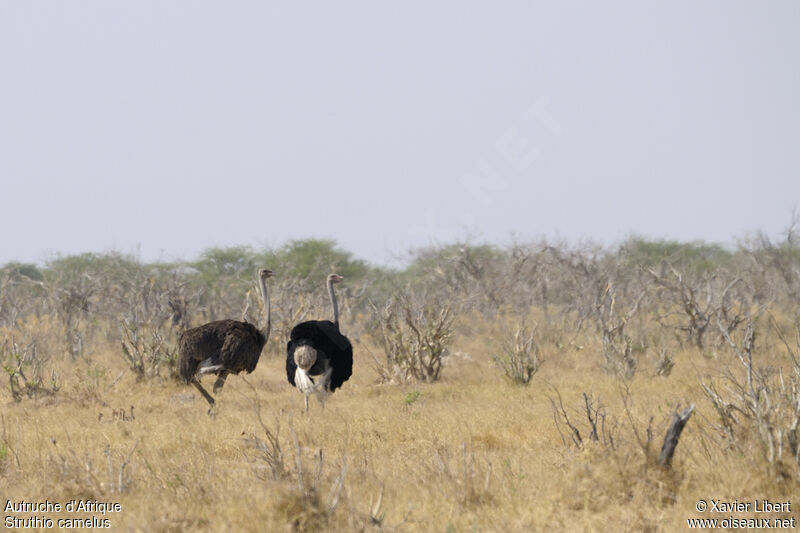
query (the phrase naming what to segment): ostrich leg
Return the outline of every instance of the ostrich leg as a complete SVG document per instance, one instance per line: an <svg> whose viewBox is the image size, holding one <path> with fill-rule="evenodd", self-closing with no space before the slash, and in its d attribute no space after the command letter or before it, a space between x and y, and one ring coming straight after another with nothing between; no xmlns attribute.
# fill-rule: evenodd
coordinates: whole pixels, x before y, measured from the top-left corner
<svg viewBox="0 0 800 533"><path fill-rule="evenodd" d="M226 379L229 373L228 371L222 370L219 375L218 378L214 384L213 389L214 394L217 394L224 385Z"/></svg>
<svg viewBox="0 0 800 533"><path fill-rule="evenodd" d="M204 397L208 401L212 408L215 404L215 400L203 387L197 378L195 377L191 382L199 391Z"/></svg>

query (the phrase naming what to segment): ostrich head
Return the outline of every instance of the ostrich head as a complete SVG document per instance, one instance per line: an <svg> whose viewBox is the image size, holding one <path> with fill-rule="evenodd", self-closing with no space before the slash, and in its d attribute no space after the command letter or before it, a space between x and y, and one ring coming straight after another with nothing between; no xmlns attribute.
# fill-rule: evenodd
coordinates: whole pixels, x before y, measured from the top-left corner
<svg viewBox="0 0 800 533"><path fill-rule="evenodd" d="M333 284L341 282L344 278L343 277L336 274L330 274L328 277L328 282Z"/></svg>
<svg viewBox="0 0 800 533"><path fill-rule="evenodd" d="M265 280L273 276L273 271L270 270L265 268L261 268L258 272L258 275L260 279L264 279Z"/></svg>
<svg viewBox="0 0 800 533"><path fill-rule="evenodd" d="M303 345L297 347L294 353L294 360L297 367L305 371L308 371L316 361L317 355L316 350L312 347L307 345Z"/></svg>

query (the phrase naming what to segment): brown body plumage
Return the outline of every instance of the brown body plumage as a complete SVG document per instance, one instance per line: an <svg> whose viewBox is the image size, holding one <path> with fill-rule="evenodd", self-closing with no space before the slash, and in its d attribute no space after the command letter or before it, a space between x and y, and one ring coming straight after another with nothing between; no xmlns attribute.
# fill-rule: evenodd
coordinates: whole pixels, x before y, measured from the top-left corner
<svg viewBox="0 0 800 533"><path fill-rule="evenodd" d="M184 331L179 337L179 350L180 354L179 367L180 376L188 383L197 373L199 365L204 361L208 361L208 366L222 365L228 373L237 374L243 371L250 373L255 369L266 341L265 335L250 323L231 320L220 320Z"/></svg>
<svg viewBox="0 0 800 533"><path fill-rule="evenodd" d="M217 393L222 387L228 374L238 374L243 371L250 373L255 369L263 349L269 336L270 326L270 307L266 281L273 273L267 269L260 269L258 274L265 313L265 327L262 332L254 325L247 322L231 320L214 321L185 331L179 337L179 356L178 367L180 376L185 382L193 384L213 407L215 400L200 384L199 377L204 374L216 374L218 378L214 385L213 392Z"/></svg>

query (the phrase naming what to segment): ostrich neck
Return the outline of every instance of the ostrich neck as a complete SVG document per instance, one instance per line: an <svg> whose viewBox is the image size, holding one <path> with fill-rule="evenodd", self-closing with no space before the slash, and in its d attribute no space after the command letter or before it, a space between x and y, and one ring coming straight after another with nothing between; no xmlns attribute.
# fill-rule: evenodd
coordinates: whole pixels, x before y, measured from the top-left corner
<svg viewBox="0 0 800 533"><path fill-rule="evenodd" d="M339 324L338 317L338 307L332 281L328 280L327 284L327 288L329 293L330 298L333 312L333 321L334 325L338 328Z"/></svg>
<svg viewBox="0 0 800 533"><path fill-rule="evenodd" d="M270 332L271 326L271 314L270 301L266 282L264 278L260 278L260 283L261 293L263 301L265 313L265 325L263 331L264 337L268 340Z"/></svg>

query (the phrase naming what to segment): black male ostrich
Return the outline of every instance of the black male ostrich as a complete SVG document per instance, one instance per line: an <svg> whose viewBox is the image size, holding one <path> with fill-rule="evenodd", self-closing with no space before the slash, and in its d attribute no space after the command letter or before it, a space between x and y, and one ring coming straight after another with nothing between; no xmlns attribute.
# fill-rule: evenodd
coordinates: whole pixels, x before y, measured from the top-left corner
<svg viewBox="0 0 800 533"><path fill-rule="evenodd" d="M267 269L259 269L258 274L265 315L265 324L263 332L251 323L231 320L214 321L185 331L179 337L179 372L182 379L196 387L213 408L215 400L201 385L199 377L204 374L216 374L218 377L212 389L215 394L221 389L229 373L237 374L244 370L249 374L255 369L270 332L270 304L266 281L274 273Z"/></svg>
<svg viewBox="0 0 800 533"><path fill-rule="evenodd" d="M333 285L344 278L332 273L327 279L327 287L333 310L333 322L326 320L317 320L302 322L292 329L287 347L286 371L288 381L304 394L306 412L308 412L308 399L311 394L315 394L322 405L329 394L333 392L349 379L352 373L353 356L351 342L339 332L338 308Z"/></svg>

